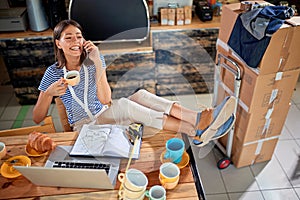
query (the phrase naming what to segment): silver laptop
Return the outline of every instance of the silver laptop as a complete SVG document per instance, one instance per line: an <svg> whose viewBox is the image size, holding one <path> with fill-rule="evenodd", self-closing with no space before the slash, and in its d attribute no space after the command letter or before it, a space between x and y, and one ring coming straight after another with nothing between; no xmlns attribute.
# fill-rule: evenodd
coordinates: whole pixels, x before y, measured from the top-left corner
<svg viewBox="0 0 300 200"><path fill-rule="evenodd" d="M57 146L55 150L51 152L47 161L44 167L28 166L30 167L22 166L14 166L14 168L20 172L20 173L34 184L40 186L70 187L79 188L111 189L114 189L116 182L116 176L117 178L120 163L120 159L116 158L88 157L72 157L68 155L73 146ZM99 167L102 169L91 169L91 166L99 165L99 164L103 165L108 168ZM69 164L73 165L74 164L78 167L79 164L81 168L67 168Z"/></svg>

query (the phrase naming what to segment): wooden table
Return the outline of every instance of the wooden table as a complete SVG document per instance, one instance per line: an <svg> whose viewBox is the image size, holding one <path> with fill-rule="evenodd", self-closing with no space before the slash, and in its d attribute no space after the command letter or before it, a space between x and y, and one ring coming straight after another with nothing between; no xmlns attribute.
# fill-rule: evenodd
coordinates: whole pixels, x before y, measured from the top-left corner
<svg viewBox="0 0 300 200"><path fill-rule="evenodd" d="M118 199L118 191L120 184L118 180L114 190L102 190L92 189L70 188L48 187L40 187L32 184L32 183L22 176L16 178L10 179L0 176L0 199L26 198L27 199L80 199ZM151 137L143 138L140 157L138 160L132 160L130 167L138 169L144 172L149 181L148 188L154 185L160 184L158 178L160 164L161 166L160 155L165 149L165 142L172 137L182 137L186 143L186 147L190 147L188 138L184 135L161 131L157 134ZM180 181L177 187L172 190L167 190L167 199L182 199L193 200L206 198L204 196L200 177L195 166L191 148L188 148L187 151L191 157L190 162L186 167L181 169ZM7 159L13 156L20 155L26 155L24 148L27 141L27 135L0 137L0 141L4 142L7 146L8 153L0 162L1 164ZM78 134L77 132L65 132L61 133L49 133L48 135L59 145L72 145L76 139ZM47 159L47 155L42 157L30 157L33 166L43 166ZM122 159L120 167L120 172L125 172L128 159Z"/></svg>

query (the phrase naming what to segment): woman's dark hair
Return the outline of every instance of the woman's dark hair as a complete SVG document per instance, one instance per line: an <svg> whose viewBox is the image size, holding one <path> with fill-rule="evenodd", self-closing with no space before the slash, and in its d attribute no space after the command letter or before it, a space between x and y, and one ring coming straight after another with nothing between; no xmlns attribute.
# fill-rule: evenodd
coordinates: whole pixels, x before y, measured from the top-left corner
<svg viewBox="0 0 300 200"><path fill-rule="evenodd" d="M58 61L57 66L58 68L62 68L65 66L66 62L65 56L63 50L58 48L56 45L56 44L55 40L59 40L61 36L61 34L67 27L71 25L77 27L83 34L83 32L82 28L80 24L73 20L62 20L64 21L60 21L55 27L53 33L54 51L56 60ZM81 53L80 63L81 65L84 60L86 56L86 52L84 50L82 54Z"/></svg>

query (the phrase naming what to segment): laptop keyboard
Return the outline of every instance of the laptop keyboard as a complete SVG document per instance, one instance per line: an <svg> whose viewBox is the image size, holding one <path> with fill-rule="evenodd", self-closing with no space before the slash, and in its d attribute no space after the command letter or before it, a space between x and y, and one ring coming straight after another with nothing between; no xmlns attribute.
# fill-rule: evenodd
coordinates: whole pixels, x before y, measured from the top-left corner
<svg viewBox="0 0 300 200"><path fill-rule="evenodd" d="M91 163L73 162L63 162L55 161L53 165L54 168L71 168L88 169L104 169L108 175L108 173L110 168L110 164L96 163Z"/></svg>

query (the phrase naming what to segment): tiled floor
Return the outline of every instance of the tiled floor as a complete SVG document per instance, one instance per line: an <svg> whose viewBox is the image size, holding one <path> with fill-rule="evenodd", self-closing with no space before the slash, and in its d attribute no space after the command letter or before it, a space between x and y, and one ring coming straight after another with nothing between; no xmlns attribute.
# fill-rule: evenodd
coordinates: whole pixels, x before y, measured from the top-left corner
<svg viewBox="0 0 300 200"><path fill-rule="evenodd" d="M210 145L200 149L194 148L195 154L206 196L207 200L235 200L239 199L254 200L296 200L300 199L300 134L298 134L300 127L299 119L300 117L300 81L298 83L292 99L292 104L281 136L271 161L257 164L247 167L236 169L233 164L223 170L219 170L216 164L222 155L218 150ZM0 86L0 129L9 129L13 127L17 127L34 125L31 114L33 106L20 106L17 102L11 86ZM170 98L178 100L187 107L194 108L200 106L197 104L211 105L212 95L201 95L197 96L179 96ZM57 110L53 104L49 112L53 117L58 132L62 130L59 120Z"/></svg>

